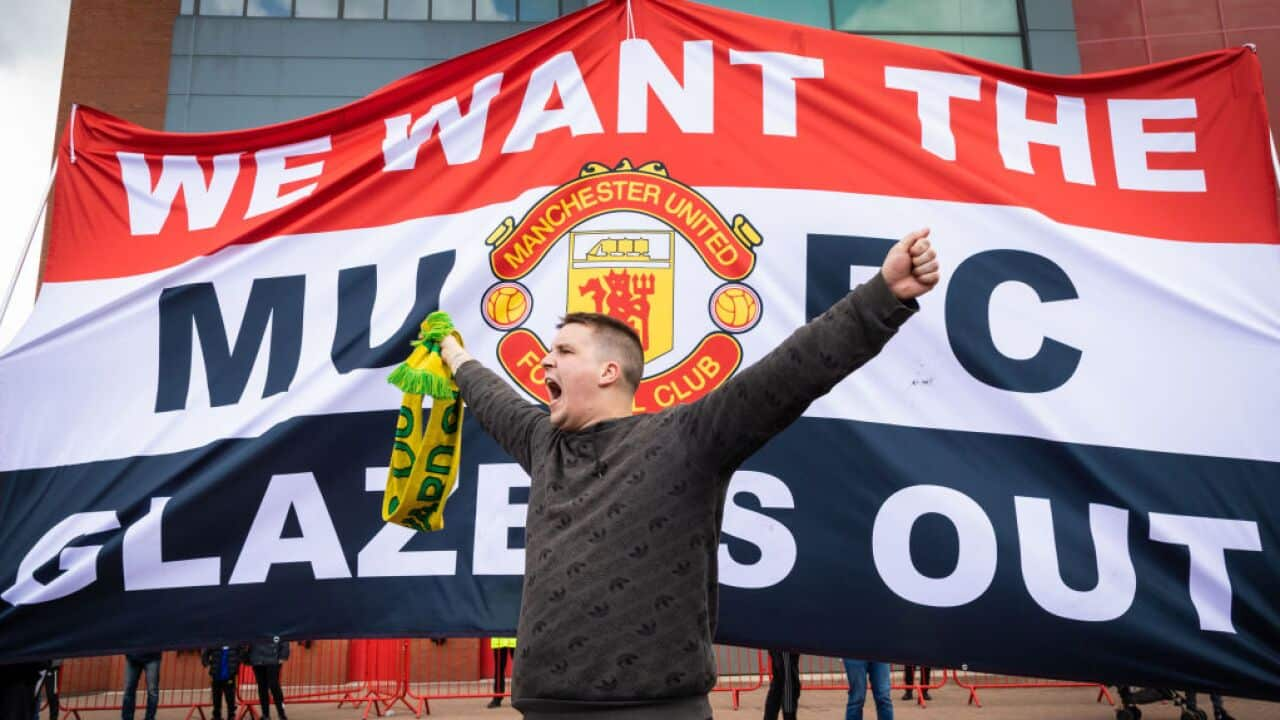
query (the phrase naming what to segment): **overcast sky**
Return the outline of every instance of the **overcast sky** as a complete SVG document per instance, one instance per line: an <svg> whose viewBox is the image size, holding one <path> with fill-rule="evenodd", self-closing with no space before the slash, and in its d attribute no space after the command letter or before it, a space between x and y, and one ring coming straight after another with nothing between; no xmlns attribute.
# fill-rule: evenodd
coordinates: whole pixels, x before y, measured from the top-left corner
<svg viewBox="0 0 1280 720"><path fill-rule="evenodd" d="M0 96L4 110L0 115L0 302L7 288L41 199L51 166L59 91L64 55L70 0L43 0L39 2L7 3L0 27ZM38 244L33 246L9 308L0 326L0 349L5 347L29 314L33 301L40 249Z"/></svg>

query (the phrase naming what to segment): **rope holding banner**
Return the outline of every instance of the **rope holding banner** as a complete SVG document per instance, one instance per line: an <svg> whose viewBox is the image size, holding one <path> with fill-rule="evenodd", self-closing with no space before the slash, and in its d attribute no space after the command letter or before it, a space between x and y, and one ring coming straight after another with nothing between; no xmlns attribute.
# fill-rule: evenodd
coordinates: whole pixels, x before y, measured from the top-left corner
<svg viewBox="0 0 1280 720"><path fill-rule="evenodd" d="M75 140L76 118L78 107L78 103L73 103L71 108L70 115L69 141L70 159L71 164L76 164Z"/></svg>
<svg viewBox="0 0 1280 720"><path fill-rule="evenodd" d="M1280 189L1280 155L1278 155L1274 136L1274 132L1269 134L1273 166L1273 170L1277 183L1277 188Z"/></svg>
<svg viewBox="0 0 1280 720"><path fill-rule="evenodd" d="M55 162L51 169L45 189L40 198L40 204L33 220L24 246L13 272L3 299L0 303L0 322L2 322L8 308L25 262L34 240L38 228L47 206L49 192L52 188L56 173L57 166Z"/></svg>

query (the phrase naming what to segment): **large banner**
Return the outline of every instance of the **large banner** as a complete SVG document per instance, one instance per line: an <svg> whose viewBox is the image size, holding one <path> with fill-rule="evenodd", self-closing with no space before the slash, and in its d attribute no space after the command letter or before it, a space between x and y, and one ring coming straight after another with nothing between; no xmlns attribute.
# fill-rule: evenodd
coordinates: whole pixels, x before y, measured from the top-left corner
<svg viewBox="0 0 1280 720"><path fill-rule="evenodd" d="M1258 60L1244 48L1095 76L1063 77L669 0L607 2L410 76L346 107L267 128L192 136L149 131L86 107L76 111L61 142L45 283L32 317L0 362L0 660L184 646L271 635L299 638L511 633L518 611L529 478L469 420L458 484L440 533L420 534L379 521L400 392L384 382L429 310L450 310L473 352L535 401L546 395L538 362L562 313L604 311L636 326L648 364L635 409L646 413L705 396L874 271L896 237L928 225L945 269L941 283L882 354L821 399L732 478L720 540L720 642L1040 676L1201 688L1280 699L1280 446L1273 427L1280 404L1280 262L1276 188Z"/></svg>

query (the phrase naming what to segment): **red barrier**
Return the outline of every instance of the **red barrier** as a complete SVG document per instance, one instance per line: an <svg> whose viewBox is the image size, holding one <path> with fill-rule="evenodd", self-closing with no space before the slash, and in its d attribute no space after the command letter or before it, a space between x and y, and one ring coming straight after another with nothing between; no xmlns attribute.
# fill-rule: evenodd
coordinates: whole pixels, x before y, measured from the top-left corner
<svg viewBox="0 0 1280 720"><path fill-rule="evenodd" d="M62 666L59 682L59 711L69 718L81 718L81 713L93 711L121 711L126 663L122 655L67 659ZM157 707L164 709L188 709L187 718L197 714L204 719L203 707L210 707L210 683L208 671L201 664L198 650L164 651L159 668L159 701ZM144 671L140 676L135 698L138 716L142 714L146 706L146 676Z"/></svg>
<svg viewBox="0 0 1280 720"><path fill-rule="evenodd" d="M410 642L408 669L410 674L405 682L407 702L418 716L430 713L430 700L476 698L510 697L509 683L502 693L496 693L493 684L494 665L489 659L492 654L484 640L452 638L441 646L426 640ZM718 678L712 692L731 692L734 709L740 707L740 694L758 689L763 685L765 660L763 651L737 647L716 645L715 650Z"/></svg>
<svg viewBox="0 0 1280 720"><path fill-rule="evenodd" d="M805 690L835 690L848 692L848 679L842 659L820 656L802 655L800 661L801 686ZM931 672L932 682L922 683L923 673L917 673L913 683L907 684L903 679L902 666L890 665L891 692L900 691L909 689L913 691L915 702L922 707L927 707L927 701L923 691L927 690L932 691L941 688L948 682L946 669L941 669ZM770 668L770 679L772 679L772 668Z"/></svg>
<svg viewBox="0 0 1280 720"><path fill-rule="evenodd" d="M759 689L763 686L766 675L768 662L766 653L762 650L757 650L733 646L718 645L714 646L716 663L717 681L711 692L730 692L732 696L732 707L739 710L741 694Z"/></svg>
<svg viewBox="0 0 1280 720"><path fill-rule="evenodd" d="M930 676L936 680L929 682L924 682L924 666L915 666L912 683L905 680L906 673L904 664L902 672L902 682L894 684L891 680L891 691L904 690L912 690L917 704L922 707L927 707L926 691L936 690L946 685L948 681L948 674L947 669L943 668L930 669ZM891 665L891 679L893 674Z"/></svg>
<svg viewBox="0 0 1280 720"><path fill-rule="evenodd" d="M363 682L350 679L348 640L323 640L311 642L291 642L290 657L280 665L280 682L285 705L298 704L355 701L363 688ZM241 666L237 687L237 697L240 707L238 717L258 718L261 706L257 675L247 662Z"/></svg>
<svg viewBox="0 0 1280 720"><path fill-rule="evenodd" d="M1095 702L1100 702L1105 698L1108 703L1115 706L1107 686L1095 683L1035 679L1015 676L975 673L964 670L952 670L951 673L957 685L969 691L968 703L982 706L977 693L978 689L1016 689L1039 688L1064 688L1077 687L1098 689L1098 694Z"/></svg>
<svg viewBox="0 0 1280 720"><path fill-rule="evenodd" d="M423 639L375 640L331 640L293 643L291 657L281 667L281 682L286 705L323 702L363 709L363 719L372 713L380 716L399 703L419 716L430 713L430 699L509 697L509 689L494 693L492 654L486 641L472 638L454 638L442 641ZM126 660L121 656L67 659L59 676L60 708L68 718L80 719L83 712L121 710ZM198 650L164 651L160 668L159 709L187 709L186 718L206 718L211 705L209 671L201 665ZM918 705L927 705L921 691L941 689L950 679L969 692L968 703L981 706L978 690L1075 687L1097 689L1097 700L1115 704L1107 687L1096 683L1070 682L974 673L963 670L936 670L931 683L904 684L900 666L891 667L891 690L914 689ZM762 688L770 670L765 651L718 644L714 649L718 678L712 692L731 692L733 709L739 709L741 694ZM813 691L849 689L841 659L807 655L801 657L800 668L803 689ZM248 664L242 664L237 683L238 718L258 719L260 709L256 677ZM144 672L136 697L137 712L144 711L146 700Z"/></svg>
<svg viewBox="0 0 1280 720"><path fill-rule="evenodd" d="M419 716L430 713L429 700L437 699L493 698L499 694L494 693L491 662L488 673L485 672L485 656L491 653L486 640L474 638L450 638L441 640L415 639L408 641L404 685L404 702ZM509 684L500 696L509 697Z"/></svg>
<svg viewBox="0 0 1280 720"><path fill-rule="evenodd" d="M280 681L286 706L293 704L336 703L340 707L349 704L353 707L364 707L362 718L367 718L371 711L379 716L404 696L403 686L406 640L325 640L292 643L290 658L282 664ZM258 718L261 706L256 676L247 664L242 666L237 687L237 698L241 705L238 717Z"/></svg>
<svg viewBox="0 0 1280 720"><path fill-rule="evenodd" d="M349 680L364 683L357 697L353 699L353 705L364 704L365 709L362 717L367 717L371 708L380 716L398 701L403 702L410 709L414 709L405 699L408 645L410 641L406 639L380 639L376 640L353 640L349 642ZM345 698L339 705L349 701Z"/></svg>

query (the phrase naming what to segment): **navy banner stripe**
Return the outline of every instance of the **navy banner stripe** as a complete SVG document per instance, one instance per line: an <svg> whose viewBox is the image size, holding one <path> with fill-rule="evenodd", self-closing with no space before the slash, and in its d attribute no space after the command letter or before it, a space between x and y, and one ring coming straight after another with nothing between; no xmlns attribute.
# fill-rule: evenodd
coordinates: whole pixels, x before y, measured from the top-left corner
<svg viewBox="0 0 1280 720"><path fill-rule="evenodd" d="M728 643L1050 677L1185 687L1280 699L1280 617L1273 592L1280 584L1277 525L1264 509L1280 506L1280 464L1066 444L1023 438L804 417L748 461L742 470L773 476L792 502L769 502L735 484L726 509L756 528L780 523L781 534L740 537L728 530L721 536L740 578L777 561L788 540L796 545L795 563L775 582L749 589L723 571L719 639ZM48 530L73 512L115 511L121 528L75 540L73 546L102 545L95 582L61 599L16 607L0 602L0 660L106 653L157 646L182 647L275 634L293 638L508 634L514 629L521 583L517 575L473 575L479 466L511 462L469 418L465 433L459 491L450 499L443 533L414 536L404 550L457 550L456 576L356 577L359 554L381 529L380 493L365 491L366 468L386 466L395 411L297 418L256 439L221 441L197 450L169 455L0 474L0 588L12 588L26 554ZM995 570L989 586L973 599L949 608L904 599L891 588L874 562L873 529L889 498L906 487L923 485L945 487L973 501L995 531ZM1137 581L1132 603L1117 619L1093 622L1061 618L1042 608L1025 584L1015 503L1017 496L1048 500L1062 579L1070 588L1087 592L1099 582L1089 511L1091 502L1127 511L1128 549ZM308 563L277 563L262 582L227 584L272 476L312 472L352 577L316 580ZM1189 587L1189 548L1150 539L1151 513L1254 522L1262 551L1228 550L1222 555L1231 585L1231 632L1203 630ZM219 586L124 591L123 537L157 497L172 497L163 514L161 551L165 561L218 556L221 566ZM951 519L928 511L893 540L923 577L949 578L962 554L972 553ZM35 579L47 583L61 574L56 556L36 570ZM528 494L517 486L501 502L522 505ZM296 511L290 513L284 537L303 529ZM522 543L524 534L516 528L505 534L509 548Z"/></svg>

